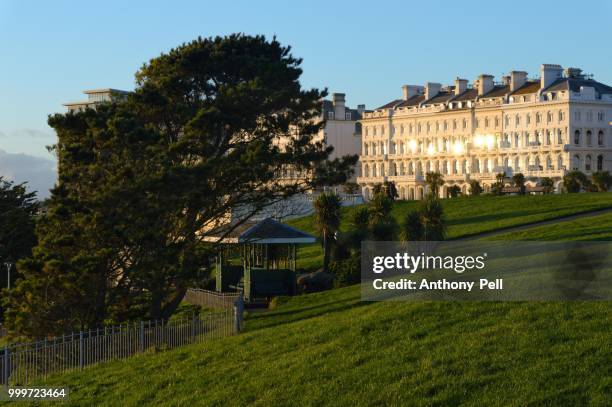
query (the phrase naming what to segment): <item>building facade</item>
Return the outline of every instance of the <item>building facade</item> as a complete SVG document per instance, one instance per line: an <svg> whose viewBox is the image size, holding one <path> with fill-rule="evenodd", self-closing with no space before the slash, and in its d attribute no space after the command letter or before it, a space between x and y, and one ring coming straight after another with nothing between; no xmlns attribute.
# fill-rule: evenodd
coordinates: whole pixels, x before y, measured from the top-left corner
<svg viewBox="0 0 612 407"><path fill-rule="evenodd" d="M106 102L110 102L114 100L126 98L129 92L121 90L109 88L102 89L86 90L82 92L88 96L88 100L75 102L64 103L63 105L70 111L81 111L90 108L94 108L98 104Z"/></svg>
<svg viewBox="0 0 612 407"><path fill-rule="evenodd" d="M323 100L320 120L325 120L325 125L313 139L313 143L322 141L327 146L332 146L333 150L329 158L331 160L348 155L361 155L362 136L360 120L365 112L365 105L358 105L357 109L352 109L346 106L344 93L332 93L332 100ZM308 175L296 173L288 166L279 177L291 182L297 178L302 178ZM355 167L354 175L350 181L355 182L360 173L361 167L358 163ZM286 140L279 140L280 144L286 143Z"/></svg>
<svg viewBox="0 0 612 407"><path fill-rule="evenodd" d="M458 185L463 193L469 193L469 181L478 180L487 192L495 182L497 173L505 172L508 177L520 172L526 177L528 185L534 186L544 177L553 178L557 192L562 189L562 178L568 171L576 169L588 174L597 171L612 171L612 87L600 83L576 68L563 69L560 65L545 64L541 66L539 80L528 79L526 71L513 71L497 83L491 75L481 74L470 86L467 80L457 78L452 86L443 87L440 83L427 83L423 86L408 85L402 86L403 98L392 101L371 112L364 112L362 119L362 151L360 157L361 174L357 179L366 200L370 198L375 185L388 180L395 183L400 199L422 199L428 191L425 182L425 173L440 172L445 180L439 195L446 197L448 187Z"/></svg>

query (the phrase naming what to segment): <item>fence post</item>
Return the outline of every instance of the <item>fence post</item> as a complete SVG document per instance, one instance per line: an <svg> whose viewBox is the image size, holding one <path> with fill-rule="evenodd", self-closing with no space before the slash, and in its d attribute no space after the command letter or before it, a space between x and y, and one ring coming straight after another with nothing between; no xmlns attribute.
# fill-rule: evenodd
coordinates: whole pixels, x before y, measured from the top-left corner
<svg viewBox="0 0 612 407"><path fill-rule="evenodd" d="M80 331L79 342L79 363L80 369L83 369L84 365L84 338L83 331Z"/></svg>
<svg viewBox="0 0 612 407"><path fill-rule="evenodd" d="M9 368L9 350L8 345L5 345L4 350L3 361L2 378L5 390L8 390Z"/></svg>
<svg viewBox="0 0 612 407"><path fill-rule="evenodd" d="M196 339L196 313L194 312L192 316L192 322L191 331L192 339L192 343L194 343L196 342L195 337Z"/></svg>
<svg viewBox="0 0 612 407"><path fill-rule="evenodd" d="M241 297L240 295L236 301L235 301L233 309L234 309L234 332L239 334L240 330L241 332L244 307L244 303L242 295Z"/></svg>
<svg viewBox="0 0 612 407"><path fill-rule="evenodd" d="M144 352L145 345L144 328L144 321L141 320L140 323L140 351L141 353Z"/></svg>

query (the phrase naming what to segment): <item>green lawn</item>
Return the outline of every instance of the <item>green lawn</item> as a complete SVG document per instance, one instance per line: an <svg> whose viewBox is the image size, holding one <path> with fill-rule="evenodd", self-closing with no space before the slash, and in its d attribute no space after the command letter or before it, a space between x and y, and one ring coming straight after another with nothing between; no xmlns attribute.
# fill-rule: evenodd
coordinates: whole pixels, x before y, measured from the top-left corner
<svg viewBox="0 0 612 407"><path fill-rule="evenodd" d="M443 206L447 220L449 238L458 238L509 227L528 224L536 222L594 210L612 207L612 193L587 193L581 194L548 195L532 196L484 196L442 200ZM309 271L317 269L322 263L322 252L320 244L301 247L298 254L298 267ZM399 224L404 216L419 204L414 201L396 201L392 213ZM288 224L311 233L315 233L312 216L291 220ZM347 221L353 208L343 208L341 230L346 231L349 226ZM511 239L521 240L518 236Z"/></svg>
<svg viewBox="0 0 612 407"><path fill-rule="evenodd" d="M154 354L141 355L125 361L116 361L49 378L43 385L70 385L72 405L262 405L437 405L512 406L535 405L574 406L582 405L609 406L612 400L612 302L403 302L369 303L360 301L359 286L353 286L326 292L280 299L273 311L247 313L246 333L212 342ZM507 214L525 210L527 218L573 213L594 208L588 205L609 205L610 194L560 196L558 205L541 197L531 197L540 205L532 204L526 197L504 198L514 209L501 207L494 212ZM527 235L507 234L494 237L508 239L611 239L612 214L531 229ZM467 200L445 201L449 215L460 213L460 206L477 218ZM484 210L479 212L483 222L495 223ZM477 198L472 205L484 205L484 200L498 198ZM527 223L512 214L515 224ZM470 231L478 226L464 223Z"/></svg>
<svg viewBox="0 0 612 407"><path fill-rule="evenodd" d="M612 241L612 214L607 214L583 218L560 223L529 228L528 230L500 234L485 240L537 240L541 241L556 240L577 240L600 241Z"/></svg>
<svg viewBox="0 0 612 407"><path fill-rule="evenodd" d="M113 362L47 380L45 385L70 385L72 405L281 405L484 405L609 405L612 395L610 331L612 316L610 303L427 303L360 303L358 287L352 287L288 299L274 311L249 316L247 333L206 344L191 346L159 354L138 356L127 361Z"/></svg>

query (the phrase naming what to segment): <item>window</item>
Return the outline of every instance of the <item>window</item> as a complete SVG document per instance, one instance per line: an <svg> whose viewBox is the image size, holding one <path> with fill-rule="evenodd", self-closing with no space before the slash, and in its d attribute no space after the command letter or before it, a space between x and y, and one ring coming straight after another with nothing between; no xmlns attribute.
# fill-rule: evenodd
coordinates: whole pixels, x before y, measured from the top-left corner
<svg viewBox="0 0 612 407"><path fill-rule="evenodd" d="M547 112L547 123L551 123L553 120L553 116L552 112Z"/></svg>
<svg viewBox="0 0 612 407"><path fill-rule="evenodd" d="M591 171L591 156L589 155L587 155L585 159L585 171Z"/></svg>
<svg viewBox="0 0 612 407"><path fill-rule="evenodd" d="M400 125L400 134L404 134L404 126L402 125Z"/></svg>
<svg viewBox="0 0 612 407"><path fill-rule="evenodd" d="M334 117L334 113L333 111L329 111L328 114L328 119L332 119L333 121Z"/></svg>
<svg viewBox="0 0 612 407"><path fill-rule="evenodd" d="M487 118L485 118L485 128L488 128L489 126L489 119Z"/></svg>
<svg viewBox="0 0 612 407"><path fill-rule="evenodd" d="M593 120L593 113L592 111L588 111L587 114L587 121L589 121L589 122Z"/></svg>
<svg viewBox="0 0 612 407"><path fill-rule="evenodd" d="M603 171L603 155L599 155L597 158L597 171Z"/></svg>
<svg viewBox="0 0 612 407"><path fill-rule="evenodd" d="M592 146L592 133L589 129L586 133L586 144L590 146L591 144Z"/></svg>
<svg viewBox="0 0 612 407"><path fill-rule="evenodd" d="M598 112L598 121L604 121L604 112Z"/></svg>
<svg viewBox="0 0 612 407"><path fill-rule="evenodd" d="M351 112L346 112L345 115L345 119L347 120L351 120Z"/></svg>
<svg viewBox="0 0 612 407"><path fill-rule="evenodd" d="M580 131L578 130L576 130L574 136L574 143L575 145L579 145L580 143Z"/></svg>
<svg viewBox="0 0 612 407"><path fill-rule="evenodd" d="M599 147L604 145L604 134L602 130L601 129L598 133L598 137L597 138Z"/></svg>
<svg viewBox="0 0 612 407"><path fill-rule="evenodd" d="M541 115L538 111L538 113L536 113L536 124L540 124L541 122Z"/></svg>
<svg viewBox="0 0 612 407"><path fill-rule="evenodd" d="M456 130L457 128L457 121L455 120L453 120L453 130Z"/></svg>
<svg viewBox="0 0 612 407"><path fill-rule="evenodd" d="M497 127L499 126L499 118L496 116L494 120L494 126Z"/></svg>
<svg viewBox="0 0 612 407"><path fill-rule="evenodd" d="M508 127L509 125L509 117L507 114L505 117L505 126Z"/></svg>
<svg viewBox="0 0 612 407"><path fill-rule="evenodd" d="M384 135L385 133L385 127L383 126L381 126L381 135Z"/></svg>
<svg viewBox="0 0 612 407"><path fill-rule="evenodd" d="M580 156L578 155L574 155L574 161L573 159L572 169L575 170L579 170L580 168Z"/></svg>
<svg viewBox="0 0 612 407"><path fill-rule="evenodd" d="M528 126L531 122L531 116L532 115L528 114L526 116L526 123Z"/></svg>
<svg viewBox="0 0 612 407"><path fill-rule="evenodd" d="M515 126L519 126L520 124L520 116L517 114L515 117Z"/></svg>
<svg viewBox="0 0 612 407"><path fill-rule="evenodd" d="M467 127L467 120L465 119L463 119L463 129L466 129Z"/></svg>
<svg viewBox="0 0 612 407"><path fill-rule="evenodd" d="M558 121L560 121L560 122L564 120L564 113L563 111L559 111L558 114Z"/></svg>
<svg viewBox="0 0 612 407"><path fill-rule="evenodd" d="M562 144L563 142L562 132L561 129L558 129L557 132L557 144Z"/></svg>
<svg viewBox="0 0 612 407"><path fill-rule="evenodd" d="M364 144L363 148L364 154L365 156L369 155L369 149L368 144Z"/></svg>
<svg viewBox="0 0 612 407"><path fill-rule="evenodd" d="M578 121L582 120L581 119L581 112L578 110L574 112L574 119Z"/></svg>
<svg viewBox="0 0 612 407"><path fill-rule="evenodd" d="M367 127L365 127L365 136L368 136L369 130L369 128Z"/></svg>

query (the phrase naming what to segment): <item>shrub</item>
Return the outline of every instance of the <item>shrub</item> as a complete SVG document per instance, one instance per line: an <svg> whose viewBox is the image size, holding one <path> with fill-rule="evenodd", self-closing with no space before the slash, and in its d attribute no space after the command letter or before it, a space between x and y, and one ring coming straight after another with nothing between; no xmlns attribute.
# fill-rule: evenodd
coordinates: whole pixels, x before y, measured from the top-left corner
<svg viewBox="0 0 612 407"><path fill-rule="evenodd" d="M361 275L360 264L360 257L355 255L345 260L332 262L330 265L330 271L335 275L334 282L334 287L338 288L359 283Z"/></svg>

